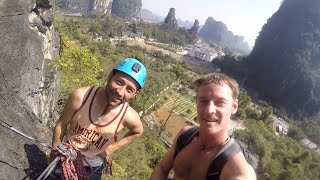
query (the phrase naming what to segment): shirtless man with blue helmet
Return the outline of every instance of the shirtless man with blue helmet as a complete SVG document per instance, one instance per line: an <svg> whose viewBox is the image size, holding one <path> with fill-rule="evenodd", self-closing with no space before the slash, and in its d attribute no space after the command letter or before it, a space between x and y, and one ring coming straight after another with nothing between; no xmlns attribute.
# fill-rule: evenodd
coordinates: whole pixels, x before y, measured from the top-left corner
<svg viewBox="0 0 320 180"><path fill-rule="evenodd" d="M145 66L139 61L133 58L126 58L119 62L108 76L106 87L85 87L77 89L71 93L64 107L64 109L54 129L54 133L52 143L52 147L56 148L61 142L66 142L81 153L85 157L84 166L91 167L94 171L89 179L101 179L101 171L105 158L110 157L112 153L118 150L137 139L143 132L143 127L138 114L127 102L138 94L140 90L144 87L147 75ZM127 128L128 132L120 139L116 136L122 128Z"/></svg>

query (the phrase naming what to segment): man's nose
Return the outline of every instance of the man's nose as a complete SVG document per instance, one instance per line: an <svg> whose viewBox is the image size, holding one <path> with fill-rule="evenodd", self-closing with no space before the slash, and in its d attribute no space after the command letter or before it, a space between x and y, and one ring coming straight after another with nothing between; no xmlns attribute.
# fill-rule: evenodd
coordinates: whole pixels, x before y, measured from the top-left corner
<svg viewBox="0 0 320 180"><path fill-rule="evenodd" d="M214 103L215 102L210 101L207 108L208 108L208 112L209 114L216 113L216 107Z"/></svg>
<svg viewBox="0 0 320 180"><path fill-rule="evenodd" d="M118 96L121 96L119 97L123 98L125 90L125 87L122 87L118 88L116 92L117 92Z"/></svg>

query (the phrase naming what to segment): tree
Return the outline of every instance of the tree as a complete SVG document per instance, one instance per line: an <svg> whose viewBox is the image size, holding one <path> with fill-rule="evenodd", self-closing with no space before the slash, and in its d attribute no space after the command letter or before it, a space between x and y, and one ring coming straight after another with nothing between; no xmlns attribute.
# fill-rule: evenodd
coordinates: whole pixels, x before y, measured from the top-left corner
<svg viewBox="0 0 320 180"><path fill-rule="evenodd" d="M273 114L273 108L270 106L268 106L262 109L261 117L261 120L267 120L270 116L271 115Z"/></svg>
<svg viewBox="0 0 320 180"><path fill-rule="evenodd" d="M176 75L177 79L178 79L185 74L185 69L179 64L178 64L174 66L173 71Z"/></svg>
<svg viewBox="0 0 320 180"><path fill-rule="evenodd" d="M305 138L305 136L302 130L301 130L297 127L293 125L291 126L290 127L288 131L288 134L287 135L292 138L298 141L300 141Z"/></svg>
<svg viewBox="0 0 320 180"><path fill-rule="evenodd" d="M56 60L51 63L55 68L56 66L61 76L62 93L62 99L65 99L68 94L77 87L81 87L93 85L99 85L98 76L102 73L102 69L98 60L90 51L88 48L82 48L72 45L70 40L66 37L62 36L63 43L62 46L62 55Z"/></svg>

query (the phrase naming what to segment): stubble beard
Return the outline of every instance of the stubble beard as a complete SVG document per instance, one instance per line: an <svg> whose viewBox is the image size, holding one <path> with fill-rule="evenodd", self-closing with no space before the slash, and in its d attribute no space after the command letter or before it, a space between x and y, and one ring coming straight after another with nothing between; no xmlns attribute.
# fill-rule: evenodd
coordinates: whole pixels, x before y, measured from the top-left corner
<svg viewBox="0 0 320 180"><path fill-rule="evenodd" d="M223 124L222 120L217 117L216 118L218 119L213 120L206 120L211 118L207 118L206 117L202 118L199 122L201 127L202 125L204 130L205 128L206 130L207 131L213 134L214 134L218 133L223 130Z"/></svg>
<svg viewBox="0 0 320 180"><path fill-rule="evenodd" d="M106 101L107 105L112 107L116 107L125 102L125 100L115 101L111 101L111 100L113 96L112 91L108 88L108 84L105 88L106 88L105 91Z"/></svg>

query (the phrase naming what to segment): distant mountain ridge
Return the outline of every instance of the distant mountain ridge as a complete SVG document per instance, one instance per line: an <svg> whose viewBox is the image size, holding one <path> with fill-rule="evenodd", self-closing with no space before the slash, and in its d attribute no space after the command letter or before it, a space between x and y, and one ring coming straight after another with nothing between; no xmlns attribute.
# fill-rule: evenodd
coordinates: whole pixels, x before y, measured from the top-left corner
<svg viewBox="0 0 320 180"><path fill-rule="evenodd" d="M250 48L248 43L245 41L243 36L235 35L234 36L233 32L229 31L227 27L224 23L219 21L215 21L212 17L209 17L203 26L200 26L200 30L199 35L203 37L207 42L212 43L216 43L228 48L234 50L238 52L241 52L241 54L246 54L250 52ZM147 22L160 23L164 21L165 17L154 14L152 11L146 9L142 9L140 12L141 18ZM177 20L178 22L179 27L191 28L192 27L194 22L188 21L189 20L184 21L178 18Z"/></svg>
<svg viewBox="0 0 320 180"><path fill-rule="evenodd" d="M234 36L233 32L229 31L227 27L223 22L214 20L212 17L208 17L204 25L201 29L199 33L199 35L203 37L207 42L212 43L216 43L234 50L241 50L247 53L250 52L249 44L245 41L243 36L235 35Z"/></svg>
<svg viewBox="0 0 320 180"><path fill-rule="evenodd" d="M156 23L160 23L164 21L165 18L166 17L155 14L151 11L147 9L141 9L140 13L141 17L144 21ZM179 27L191 28L192 27L194 22L192 22L187 20L183 20L179 18L177 20Z"/></svg>

